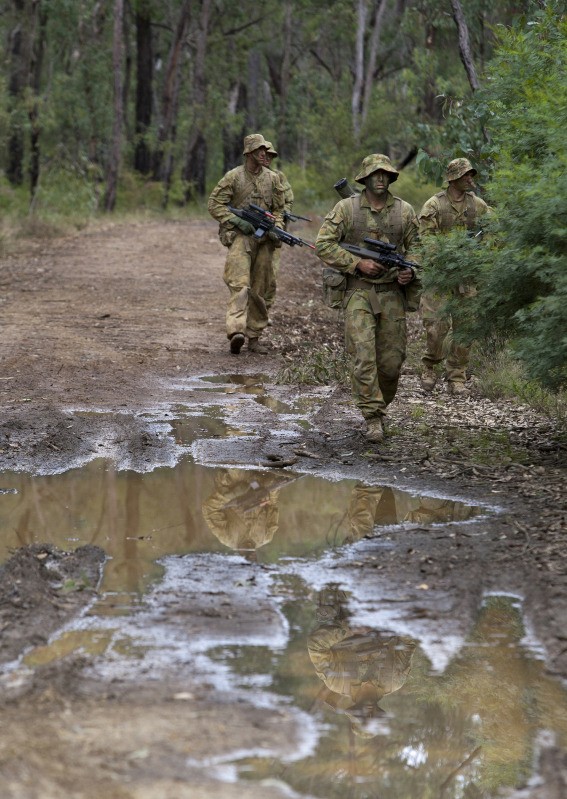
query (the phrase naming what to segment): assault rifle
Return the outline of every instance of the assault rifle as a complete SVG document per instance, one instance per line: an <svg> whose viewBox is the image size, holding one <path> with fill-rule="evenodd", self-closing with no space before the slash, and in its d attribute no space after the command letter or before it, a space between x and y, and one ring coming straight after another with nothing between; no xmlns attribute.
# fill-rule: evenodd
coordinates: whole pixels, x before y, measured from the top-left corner
<svg viewBox="0 0 567 799"><path fill-rule="evenodd" d="M368 245L368 248L359 247L354 245L344 244L339 245L345 250L361 259L370 259L380 263L389 268L394 267L400 270L410 268L414 273L419 266L417 263L408 261L396 252L396 245L394 244L368 238L364 238L364 242Z"/></svg>
<svg viewBox="0 0 567 799"><path fill-rule="evenodd" d="M247 208L238 209L228 205L228 209L236 216L251 224L256 229L253 235L255 239L260 239L266 234L272 232L284 243L290 246L306 246L315 250L315 245L300 238L280 228L275 225L275 216L270 212L261 208L260 206L250 203Z"/></svg>
<svg viewBox="0 0 567 799"><path fill-rule="evenodd" d="M301 220L309 222L313 221L311 219L304 216L293 214L287 211L284 211L284 222L296 222Z"/></svg>

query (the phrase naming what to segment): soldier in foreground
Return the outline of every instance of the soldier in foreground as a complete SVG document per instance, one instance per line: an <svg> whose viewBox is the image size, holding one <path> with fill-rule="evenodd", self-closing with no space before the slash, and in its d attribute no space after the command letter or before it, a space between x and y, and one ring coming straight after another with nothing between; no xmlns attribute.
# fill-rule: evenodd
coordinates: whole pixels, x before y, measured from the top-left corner
<svg viewBox="0 0 567 799"><path fill-rule="evenodd" d="M435 367L444 360L449 394L465 396L469 393L465 384L467 378L466 371L469 361L470 347L454 341L452 334L455 330L455 322L451 318L441 315L440 310L446 301L445 297L425 291L421 299L421 315L426 334L426 350L422 360L424 367L420 380L422 388L429 393L435 388L438 377ZM478 228L479 218L490 210L488 205L474 193L474 176L478 173L467 158L457 158L448 164L446 172L447 188L427 200L419 214L420 234L425 235L442 233L456 227L461 227L472 231ZM473 289L464 285L459 288L459 296L465 298Z"/></svg>
<svg viewBox="0 0 567 799"><path fill-rule="evenodd" d="M284 193L279 176L268 168L267 152L268 143L261 134L252 134L245 137L243 150L244 164L227 172L211 193L208 204L209 213L219 222L219 239L228 249L224 273L224 280L230 291L226 317L226 330L231 354L238 355L247 338L249 351L260 354L266 354L267 350L259 341L268 321L268 316L265 299L272 279L272 263L275 250L281 246L281 242L274 233L269 232L259 239L253 235L255 231L253 225L235 215L227 206L239 208L252 203L274 214L276 226L283 226Z"/></svg>
<svg viewBox="0 0 567 799"><path fill-rule="evenodd" d="M413 206L390 193L389 187L400 175L386 155L372 154L364 159L356 181L364 186L361 194L341 200L325 218L316 242L317 254L329 266L343 273L345 279L342 305L344 309L346 350L349 356L353 397L367 424L367 439L378 443L384 439L383 417L396 392L402 365L406 354L406 306L405 287L417 279L416 271L411 268L384 267L378 259L361 258L346 251L340 244L364 245L364 238L370 238L394 245L404 254L409 251L418 234L418 222Z"/></svg>
<svg viewBox="0 0 567 799"><path fill-rule="evenodd" d="M271 166L273 159L278 157L278 154L271 142L267 142L267 166L278 175L280 179L284 193L284 230L285 228L285 214L291 213L294 200L294 195L290 184L286 176L281 170L275 169ZM272 260L272 274L270 283L265 298L268 314L274 302L277 288L277 281L280 265L281 249L275 249ZM268 324L272 323L268 318Z"/></svg>

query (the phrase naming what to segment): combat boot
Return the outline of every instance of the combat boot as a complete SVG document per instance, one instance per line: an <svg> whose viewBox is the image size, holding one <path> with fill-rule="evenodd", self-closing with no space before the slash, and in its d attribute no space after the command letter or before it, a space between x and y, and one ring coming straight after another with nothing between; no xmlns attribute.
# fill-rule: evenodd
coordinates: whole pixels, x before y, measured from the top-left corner
<svg viewBox="0 0 567 799"><path fill-rule="evenodd" d="M238 355L244 343L245 339L244 335L241 333L234 333L230 338L230 352L235 355Z"/></svg>
<svg viewBox="0 0 567 799"><path fill-rule="evenodd" d="M438 378L437 374L434 369L430 367L426 367L422 373L420 377L420 383L423 390L427 392L431 392L435 387Z"/></svg>
<svg viewBox="0 0 567 799"><path fill-rule="evenodd" d="M469 396L470 392L469 391L463 382L459 381L449 382L448 387L448 391L451 396L465 397Z"/></svg>
<svg viewBox="0 0 567 799"><path fill-rule="evenodd" d="M374 443L378 443L384 441L384 428L382 420L380 417L368 420L367 424L366 439Z"/></svg>
<svg viewBox="0 0 567 799"><path fill-rule="evenodd" d="M262 344L260 342L258 338L249 338L248 343L248 350L254 353L264 355L268 353L268 349Z"/></svg>

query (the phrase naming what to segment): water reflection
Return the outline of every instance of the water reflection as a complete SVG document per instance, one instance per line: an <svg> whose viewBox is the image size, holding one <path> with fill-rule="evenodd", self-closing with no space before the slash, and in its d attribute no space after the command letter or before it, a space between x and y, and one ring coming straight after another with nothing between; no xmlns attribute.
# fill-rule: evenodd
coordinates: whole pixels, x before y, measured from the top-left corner
<svg viewBox="0 0 567 799"><path fill-rule="evenodd" d="M437 797L443 799L493 798L501 795L504 789L524 785L532 773L536 738L542 730L554 732L558 747L567 747L567 691L545 673L545 665L523 644L525 632L519 600L509 596L493 596L486 598L461 649L441 675L432 675L430 665L417 636L399 635L396 631L352 624L348 606L351 597L335 585L329 585L309 601L288 603L286 614L295 628L303 627L275 668L273 684L281 693L291 692L299 707L319 714L323 733L314 756L288 765L249 759L241 772L253 780L276 775L300 794L342 799Z"/></svg>
<svg viewBox="0 0 567 799"><path fill-rule="evenodd" d="M215 479L215 490L203 503L202 512L209 528L216 538L225 545L250 558L255 559L257 549L271 542L278 529L279 521L279 501L280 489L294 479L293 475L268 473L252 473L237 469L223 469L216 472Z"/></svg>
<svg viewBox="0 0 567 799"><path fill-rule="evenodd" d="M350 623L346 607L347 594L336 586L329 586L319 594L316 614L319 624L309 635L307 646L309 656L319 678L325 684L317 698L317 702L322 702L337 712L344 713L351 721L351 728L355 735L373 737L386 729L378 720L387 714L379 704L382 698L400 689L407 680L416 643L411 638Z"/></svg>

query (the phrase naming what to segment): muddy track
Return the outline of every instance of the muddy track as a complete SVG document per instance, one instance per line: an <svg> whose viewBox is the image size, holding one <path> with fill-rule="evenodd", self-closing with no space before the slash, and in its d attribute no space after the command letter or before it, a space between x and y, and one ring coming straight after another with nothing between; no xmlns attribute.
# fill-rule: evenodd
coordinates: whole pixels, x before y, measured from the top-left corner
<svg viewBox="0 0 567 799"><path fill-rule="evenodd" d="M314 389L273 384L278 372L305 356L306 341L338 346L341 338L340 320L320 303L319 268L310 252L284 250L268 355L229 355L223 322L226 291L222 282L223 252L213 223L148 221L98 227L61 240L13 251L0 261L0 408L0 490L6 473L55 474L102 457L139 473L174 464L182 452L158 424L174 418L175 409L187 401L187 386L198 376L258 375L272 403L309 402L308 426L288 437L289 419L239 400L241 385L236 381L232 422L253 427L255 435L239 444L210 440L193 456L211 466L233 462L279 472L289 471L462 499L492 510L477 521L439 525L431 517L394 536L388 548L369 528L340 568L365 580L379 579L411 588L414 611L442 626L449 617L463 618L463 636L484 594L503 591L522 597L527 618L546 655L547 675L567 679L565 529L565 437L549 420L513 403L488 401L474 390L470 398L450 402L441 384L432 396L423 395L409 366L391 410L387 443L370 451L362 433L362 423L344 388ZM221 760L236 748L286 751L301 722L279 707L267 713L208 684L202 675L168 673L158 687L141 674L135 685L88 672L97 656L84 651L3 679L3 708L11 733L0 737L0 771L5 797L95 796L132 797L267 796L283 796L279 782L234 786L201 765L211 747ZM37 625L26 625L20 598L9 590L15 572L4 570L1 637L5 662L43 642L74 613L85 612L95 578L91 568L88 591L70 590L37 569L17 579L42 584L44 600L28 604ZM563 749L548 741L542 756L543 785L523 797L561 797ZM182 606L169 610L172 623L189 616L213 626L227 622L222 607L201 604L204 598L186 594ZM20 558L43 556L25 546L35 540L33 528L22 523L16 533L5 528L3 535L24 545ZM223 597L233 608L230 615L245 640L248 609L241 599ZM275 606L258 598L260 620L270 629L277 617ZM130 720L127 732L105 741L108 730L126 714ZM236 561L228 568L250 581L255 565ZM180 725L191 730L192 747L174 739ZM451 598L450 603L420 601L429 593ZM411 338L416 343L421 333L417 319L412 321ZM50 756L50 740L60 760ZM155 731L156 747L147 745Z"/></svg>

